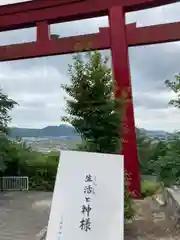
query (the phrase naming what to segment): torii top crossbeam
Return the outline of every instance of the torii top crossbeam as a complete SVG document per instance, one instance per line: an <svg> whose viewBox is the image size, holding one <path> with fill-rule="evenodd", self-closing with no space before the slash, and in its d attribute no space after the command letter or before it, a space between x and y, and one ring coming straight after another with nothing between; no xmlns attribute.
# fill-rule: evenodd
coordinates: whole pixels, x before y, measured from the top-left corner
<svg viewBox="0 0 180 240"><path fill-rule="evenodd" d="M139 10L168 4L173 3L178 1L176 0L34 0L32 1L8 5L0 6L0 31L4 31L8 30L24 28L31 27L35 26L37 22L44 21L48 21L49 24L54 23L69 21L78 20L87 18L98 17L108 15L108 10L113 6L122 6L126 12Z"/></svg>

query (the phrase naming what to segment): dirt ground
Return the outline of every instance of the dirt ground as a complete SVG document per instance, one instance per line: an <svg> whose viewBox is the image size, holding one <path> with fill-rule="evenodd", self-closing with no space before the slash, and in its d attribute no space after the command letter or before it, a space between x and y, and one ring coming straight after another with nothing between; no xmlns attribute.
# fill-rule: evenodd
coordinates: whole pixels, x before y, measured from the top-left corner
<svg viewBox="0 0 180 240"><path fill-rule="evenodd" d="M165 208L159 206L157 202L151 198L146 198L148 199L135 201L136 216L134 221L133 222L127 223L125 227L125 240L155 240L153 239L162 240L179 240L180 238L180 229L175 228L174 224L171 220L166 218L165 213Z"/></svg>

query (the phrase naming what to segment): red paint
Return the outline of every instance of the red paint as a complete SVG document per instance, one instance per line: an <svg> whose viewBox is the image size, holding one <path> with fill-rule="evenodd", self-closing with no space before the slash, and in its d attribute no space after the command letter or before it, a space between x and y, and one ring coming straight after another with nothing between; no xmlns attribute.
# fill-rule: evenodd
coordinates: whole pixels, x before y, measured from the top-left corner
<svg viewBox="0 0 180 240"><path fill-rule="evenodd" d="M41 41L41 47L40 49L36 42L19 44L15 44L6 46L0 46L0 61L6 61L23 59L40 57L56 55L70 54L75 52L75 47L78 43L81 47L82 52L87 50L87 43L91 43L91 50L102 50L111 48L110 44L109 33L109 28L100 28L100 32L92 34L86 35L77 36L61 38L57 40L49 40L48 44L44 43L44 40ZM126 25L128 46L130 47L144 45L154 44L158 43L171 42L180 40L180 22L175 23L165 24L136 28L136 23ZM46 40L47 36L49 38L49 29L45 23L43 31L40 27L45 22L36 24L39 28L37 30L37 39L43 39L42 37L43 35Z"/></svg>
<svg viewBox="0 0 180 240"><path fill-rule="evenodd" d="M37 42L43 44L44 40L45 42L50 40L50 28L47 22L45 21L43 22L39 22L36 24L37 36L36 35Z"/></svg>
<svg viewBox="0 0 180 240"><path fill-rule="evenodd" d="M71 4L76 2L85 1L83 0L32 0L30 1L24 2L14 3L10 5L9 4L0 6L0 15L16 13L23 12L27 12L29 11L41 9L49 7L60 6L67 4Z"/></svg>
<svg viewBox="0 0 180 240"><path fill-rule="evenodd" d="M37 22L42 21L48 21L48 23L56 23L61 22L78 20L87 18L98 17L103 16L108 14L108 9L113 6L121 5L126 11L133 11L153 7L167 4L172 3L178 0L85 0L73 2L61 0L37 0L35 1L30 1L30 2L14 4L0 7L0 31L3 31L17 29L31 27L35 26Z"/></svg>
<svg viewBox="0 0 180 240"><path fill-rule="evenodd" d="M117 97L122 96L125 90L128 94L127 96L129 100L126 106L125 117L124 122L126 129L128 130L124 132L123 151L125 168L130 175L133 180L130 185L130 190L136 194L136 197L140 197L140 179L138 157L136 143L136 136L134 119L134 115L132 97L131 81L130 74L128 52L128 46L126 33L125 22L125 13L122 7L112 7L109 12L110 33L112 56L113 69L114 75L114 79L117 84L117 88L116 95Z"/></svg>
<svg viewBox="0 0 180 240"><path fill-rule="evenodd" d="M85 4L88 2L92 2L92 0L34 0L32 1L9 4L0 6L0 15L16 13L22 12L26 12L34 10L57 6L61 6L63 5L81 2L86 2ZM124 7L129 11L135 11L148 8L155 7L176 2L178 1L176 0L118 0L118 2L113 0L105 0L103 1L107 4L111 3L111 6L116 5L120 5ZM96 1L96 4L99 5L99 2Z"/></svg>
<svg viewBox="0 0 180 240"><path fill-rule="evenodd" d="M133 28L133 23L131 28L127 28L127 32L128 44L130 46L136 46L145 45L162 43L178 41L180 40L180 22L176 22L174 23L162 24L149 26L145 27L138 27L136 28L135 23Z"/></svg>

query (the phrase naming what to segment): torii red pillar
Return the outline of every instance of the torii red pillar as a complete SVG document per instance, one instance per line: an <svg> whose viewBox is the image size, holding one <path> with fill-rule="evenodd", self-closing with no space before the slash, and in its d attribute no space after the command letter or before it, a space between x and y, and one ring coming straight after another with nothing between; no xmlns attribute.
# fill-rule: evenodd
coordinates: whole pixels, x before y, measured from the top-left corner
<svg viewBox="0 0 180 240"><path fill-rule="evenodd" d="M114 80L116 81L117 89L116 95L117 97L121 96L123 90L127 91L128 100L125 111L124 122L125 130L123 140L123 151L125 168L130 175L133 180L134 181L130 181L130 189L135 195L135 197L140 197L141 193L140 188L140 176L138 158L136 143L136 137L135 126L133 105L132 96L131 80L130 73L128 51L128 46L126 33L125 16L125 12L121 6L114 6L109 11L109 17L110 29L109 27L110 35L110 39L112 55L112 59L114 76Z"/></svg>

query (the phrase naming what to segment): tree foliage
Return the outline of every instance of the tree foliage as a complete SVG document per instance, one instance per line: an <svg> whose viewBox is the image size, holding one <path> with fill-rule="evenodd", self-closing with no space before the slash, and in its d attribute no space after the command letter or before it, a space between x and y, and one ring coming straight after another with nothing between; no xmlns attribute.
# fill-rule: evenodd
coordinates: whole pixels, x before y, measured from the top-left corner
<svg viewBox="0 0 180 240"><path fill-rule="evenodd" d="M166 152L167 153L162 156L160 154L159 158L160 164L158 169L159 175L159 176L162 180L163 178L166 185L171 184L179 184L180 182L180 133L178 132L174 134L173 138L169 139L167 143ZM172 105L177 108L180 108L180 74L176 74L174 80L167 80L166 79L165 84L175 95L175 99L170 100L169 104Z"/></svg>
<svg viewBox="0 0 180 240"><path fill-rule="evenodd" d="M147 145L142 142L144 141L139 141L138 144L138 148L140 157L139 159L140 163L141 171L142 174L153 175L155 175L159 181L163 183L166 186L170 186L174 184L180 184L180 133L177 132L170 137L169 137L167 141L155 141L151 140L150 142L150 146ZM142 140L143 138L144 137L140 138ZM146 157L146 153L147 151L147 155ZM147 188L149 188L148 185Z"/></svg>
<svg viewBox="0 0 180 240"><path fill-rule="evenodd" d="M8 132L8 125L11 119L10 114L9 116L9 111L11 111L17 103L11 99L10 98L9 99L7 95L3 93L1 89L0 90L0 133L1 135L9 133Z"/></svg>
<svg viewBox="0 0 180 240"><path fill-rule="evenodd" d="M13 109L13 108L17 103L11 99L5 94L3 93L1 89L0 90L0 173L4 172L6 169L6 165L5 163L8 159L9 161L9 154L8 154L10 143L9 145L9 140L7 139L8 129L8 125L11 119L10 114L9 116L9 111Z"/></svg>
<svg viewBox="0 0 180 240"><path fill-rule="evenodd" d="M45 154L34 151L23 142L12 141L8 140L5 150L6 150L6 156L4 160L5 168L3 172L3 176L29 176L29 188L35 190L40 190L44 191L48 190L53 191L55 181L57 168L59 160L59 152Z"/></svg>
<svg viewBox="0 0 180 240"><path fill-rule="evenodd" d="M140 167L142 172L145 173L149 172L149 162L151 159L153 152L152 147L153 149L152 141L146 135L141 133L139 129L136 129L136 139L138 154L138 158Z"/></svg>
<svg viewBox="0 0 180 240"><path fill-rule="evenodd" d="M69 97L65 99L67 102L66 111L69 116L62 119L72 124L81 136L84 144L80 147L88 151L93 151L107 153L119 153L120 149L120 144L122 116L122 109L123 105L121 101L114 98L113 95L112 72L108 65L108 59L104 57L98 52L88 53L84 57L79 54L75 56L73 65L69 66L69 73L71 84L69 85L61 85Z"/></svg>
<svg viewBox="0 0 180 240"><path fill-rule="evenodd" d="M166 144L166 149L165 154L159 154L158 158L154 165L155 169L155 170L160 181L163 181L166 186L167 186L175 184L180 184L180 133L176 133L173 137L169 139L169 140Z"/></svg>
<svg viewBox="0 0 180 240"><path fill-rule="evenodd" d="M180 75L175 75L175 79L171 81L170 80L166 80L165 83L165 85L173 92L174 92L177 97L175 98L177 99L170 100L169 104L174 106L178 108L180 108Z"/></svg>
<svg viewBox="0 0 180 240"><path fill-rule="evenodd" d="M163 157L166 155L167 149L167 142L159 140L147 138L149 137L141 133L139 129L137 129L136 133L136 137L138 152L138 156L140 167L141 173L150 175L153 174L157 174L156 168L156 164L159 164L159 158L160 156Z"/></svg>

